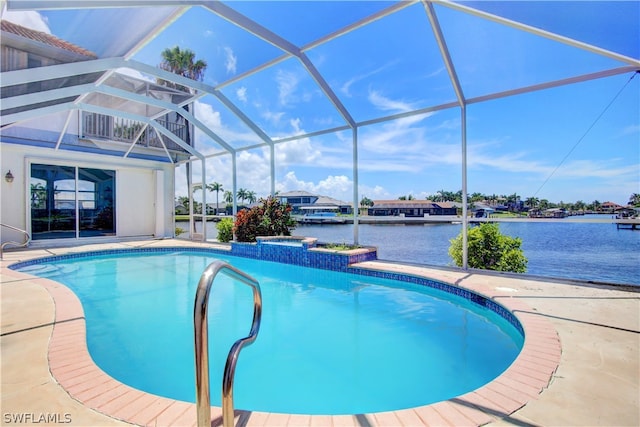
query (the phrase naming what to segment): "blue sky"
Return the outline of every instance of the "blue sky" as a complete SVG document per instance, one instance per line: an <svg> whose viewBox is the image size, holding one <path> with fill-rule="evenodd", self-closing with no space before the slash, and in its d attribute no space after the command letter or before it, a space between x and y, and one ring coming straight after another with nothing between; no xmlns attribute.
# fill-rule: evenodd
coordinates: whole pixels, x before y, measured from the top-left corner
<svg viewBox="0 0 640 427"><path fill-rule="evenodd" d="M640 193L640 76L630 72L606 78L468 105L467 110L468 191L489 194L518 194L524 199L532 196L553 202L610 201L626 205L631 193ZM423 6L419 3L306 51L306 55L357 122L455 101L455 95ZM435 9L466 99L623 66L630 64L435 4ZM461 114L457 107L358 128L359 198L390 199L409 194L420 199L439 190L456 191L461 189ZM276 139L346 125L343 119L299 60L291 57L260 72L221 87L220 91L271 137ZM640 59L640 2L519 2L469 2L465 4L548 31L635 59ZM284 54L281 50L249 34L200 6L188 10L132 58L156 66L163 48L177 46L190 49L209 64L203 82L215 86ZM349 201L353 200L352 135L350 130L276 144L276 191L305 190ZM262 2L227 2L232 7L300 48L394 2ZM261 142L258 138L212 95L198 100L195 114L236 149ZM78 36L73 27L78 20L68 11L12 12L5 18L47 31L91 50L91 35ZM260 148L238 152L238 185L262 196L270 191L268 149ZM207 161L207 182L221 182L225 189L231 189L230 156L216 156ZM197 134L197 148L206 155L220 151L204 134ZM177 194L186 194L185 182L179 175Z"/></svg>

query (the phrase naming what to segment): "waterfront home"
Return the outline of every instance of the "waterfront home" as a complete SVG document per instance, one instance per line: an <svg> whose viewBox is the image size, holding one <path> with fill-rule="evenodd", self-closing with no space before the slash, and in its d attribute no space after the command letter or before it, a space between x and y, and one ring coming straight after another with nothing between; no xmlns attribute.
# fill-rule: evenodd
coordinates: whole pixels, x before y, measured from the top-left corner
<svg viewBox="0 0 640 427"><path fill-rule="evenodd" d="M331 212L338 214L350 214L354 211L350 203L338 200L333 198L304 191L290 191L277 194L276 197L283 203L289 203L292 207L292 214L297 215L304 215L317 214Z"/></svg>
<svg viewBox="0 0 640 427"><path fill-rule="evenodd" d="M394 216L417 217L421 217L433 215L456 215L456 208L451 202L435 202L427 200L373 200L373 206L368 209L368 216Z"/></svg>

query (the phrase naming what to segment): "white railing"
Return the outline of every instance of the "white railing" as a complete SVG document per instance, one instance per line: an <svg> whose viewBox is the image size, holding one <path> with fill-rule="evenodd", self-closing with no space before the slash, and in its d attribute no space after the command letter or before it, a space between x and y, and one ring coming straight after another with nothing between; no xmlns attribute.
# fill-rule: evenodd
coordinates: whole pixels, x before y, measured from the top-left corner
<svg viewBox="0 0 640 427"><path fill-rule="evenodd" d="M10 245L18 247L22 247L27 246L31 239L29 233L25 230L20 229L16 227L4 224L0 224L1 227L5 227L21 233L25 235L24 241L21 243L13 241L9 241L5 242L0 245L0 260L3 259L3 255L5 247Z"/></svg>

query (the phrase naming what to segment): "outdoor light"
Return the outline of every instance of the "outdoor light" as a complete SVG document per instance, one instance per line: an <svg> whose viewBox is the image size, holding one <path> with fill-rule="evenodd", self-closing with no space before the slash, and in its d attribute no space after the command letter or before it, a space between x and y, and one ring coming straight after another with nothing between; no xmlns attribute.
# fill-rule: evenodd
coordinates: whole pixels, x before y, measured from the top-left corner
<svg viewBox="0 0 640 427"><path fill-rule="evenodd" d="M14 180L14 176L12 174L10 170L6 173L5 178L5 180L9 183L10 183Z"/></svg>

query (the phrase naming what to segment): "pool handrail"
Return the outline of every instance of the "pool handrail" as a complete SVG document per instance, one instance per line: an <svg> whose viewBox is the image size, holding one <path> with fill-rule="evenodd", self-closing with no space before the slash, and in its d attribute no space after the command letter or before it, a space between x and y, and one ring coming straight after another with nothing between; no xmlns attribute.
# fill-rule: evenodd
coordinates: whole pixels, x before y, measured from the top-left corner
<svg viewBox="0 0 640 427"><path fill-rule="evenodd" d="M0 223L0 227L5 227L21 233L25 235L25 240L21 243L13 241L6 241L0 245L0 260L3 259L4 250L6 246L11 245L18 247L23 247L28 245L31 240L30 234L25 230L6 224Z"/></svg>
<svg viewBox="0 0 640 427"><path fill-rule="evenodd" d="M222 273L247 285L251 286L253 290L254 308L252 325L248 336L237 340L232 346L228 354L224 370L222 388L222 397L223 427L232 427L234 422L233 391L233 384L237 360L240 352L244 346L252 344L255 340L260 328L262 308L262 298L259 282L252 277L223 261L214 261L205 269L200 278L196 292L194 308L194 324L195 346L196 392L197 426L202 427L211 427L210 390L208 352L208 330L207 309L210 290L213 282L218 273Z"/></svg>

